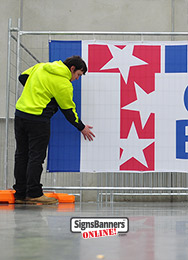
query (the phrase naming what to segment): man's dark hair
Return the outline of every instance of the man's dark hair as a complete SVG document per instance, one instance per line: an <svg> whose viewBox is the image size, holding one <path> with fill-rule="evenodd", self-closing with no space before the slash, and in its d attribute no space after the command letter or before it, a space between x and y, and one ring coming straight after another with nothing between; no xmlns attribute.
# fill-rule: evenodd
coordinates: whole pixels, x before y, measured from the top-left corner
<svg viewBox="0 0 188 260"><path fill-rule="evenodd" d="M75 66L75 71L78 70L84 71L83 72L84 76L87 71L87 67L86 64L83 59L79 56L74 55L76 56L72 56L68 58L64 61L63 62L69 69L73 66Z"/></svg>

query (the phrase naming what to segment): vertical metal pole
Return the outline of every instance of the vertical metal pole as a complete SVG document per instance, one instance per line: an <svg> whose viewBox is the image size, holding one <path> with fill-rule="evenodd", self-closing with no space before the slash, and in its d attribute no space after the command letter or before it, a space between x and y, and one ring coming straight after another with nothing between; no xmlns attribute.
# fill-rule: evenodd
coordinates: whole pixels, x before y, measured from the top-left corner
<svg viewBox="0 0 188 260"><path fill-rule="evenodd" d="M102 180L103 176L103 173L101 171L100 178L100 183L101 185L99 186L103 186L103 178ZM102 204L103 200L103 190L101 190L101 196L100 201Z"/></svg>
<svg viewBox="0 0 188 260"><path fill-rule="evenodd" d="M111 190L110 193L110 200L111 204L113 202L114 194L113 196L114 190ZM115 187L114 184L114 173L111 173L111 186L114 187Z"/></svg>
<svg viewBox="0 0 188 260"><path fill-rule="evenodd" d="M83 185L83 175L81 171L80 173L80 186L82 189ZM82 198L83 194L81 188L80 190L80 204L82 202Z"/></svg>
<svg viewBox="0 0 188 260"><path fill-rule="evenodd" d="M141 42L145 41L144 40L144 36L145 35L141 34Z"/></svg>
<svg viewBox="0 0 188 260"><path fill-rule="evenodd" d="M7 189L8 169L8 137L9 119L9 109L10 91L10 68L11 52L10 47L11 49L11 27L12 21L13 20L9 19L8 24L8 38L7 55L7 73L6 90L6 112L5 129L5 144L4 167L4 188Z"/></svg>
<svg viewBox="0 0 188 260"><path fill-rule="evenodd" d="M15 100L16 98L15 102L16 102L19 96L19 84L18 79L20 72L20 17L18 20L18 26L17 41L17 53L16 57L17 55L16 62L16 95Z"/></svg>
<svg viewBox="0 0 188 260"><path fill-rule="evenodd" d="M108 185L108 173L106 171L105 175L106 183L106 188ZM106 204L108 199L108 194L107 193L108 191L106 189Z"/></svg>
<svg viewBox="0 0 188 260"><path fill-rule="evenodd" d="M99 179L100 176L98 175L101 173L96 173L97 175L97 187L99 187L100 186L99 181L100 177ZM100 200L99 197L99 190L97 190L97 202L98 204Z"/></svg>

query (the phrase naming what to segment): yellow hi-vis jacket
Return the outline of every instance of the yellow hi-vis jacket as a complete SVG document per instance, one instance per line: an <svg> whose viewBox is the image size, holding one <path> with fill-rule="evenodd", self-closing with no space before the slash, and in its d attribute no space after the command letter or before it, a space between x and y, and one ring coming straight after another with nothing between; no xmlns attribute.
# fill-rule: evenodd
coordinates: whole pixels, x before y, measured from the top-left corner
<svg viewBox="0 0 188 260"><path fill-rule="evenodd" d="M61 61L53 61L55 62L40 63L28 69L21 74L21 77L27 76L24 83L20 80L23 85L25 86L21 95L16 104L16 111L15 115L21 117L36 120L34 119L41 120L48 119L56 112L58 107L59 107L69 122L73 124L77 129L81 131L85 127L81 120L80 120L76 111L76 106L73 100L73 87L71 81L72 74L68 67Z"/></svg>

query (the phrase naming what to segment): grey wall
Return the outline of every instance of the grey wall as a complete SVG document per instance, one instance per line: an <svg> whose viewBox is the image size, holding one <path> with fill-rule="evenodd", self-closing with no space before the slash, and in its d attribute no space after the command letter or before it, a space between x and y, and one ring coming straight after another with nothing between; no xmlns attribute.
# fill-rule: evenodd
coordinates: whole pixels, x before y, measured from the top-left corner
<svg viewBox="0 0 188 260"><path fill-rule="evenodd" d="M1 26L0 35L0 47L1 45L0 52L0 62L1 60L0 67L0 117L4 117L5 115L5 106L6 86L6 80L7 62L6 64L7 58L7 41L8 23L8 19L10 16L13 20L13 24L17 24L17 19L20 15L19 9L20 7L20 1L18 0L1 0L0 3L0 22Z"/></svg>
<svg viewBox="0 0 188 260"><path fill-rule="evenodd" d="M46 30L94 30L117 31L141 31L139 30L148 31L162 30L163 31L171 29L171 0L89 0L71 1L67 0L61 1L36 0L32 1L26 0L28 1L23 1L23 28L35 30Z"/></svg>

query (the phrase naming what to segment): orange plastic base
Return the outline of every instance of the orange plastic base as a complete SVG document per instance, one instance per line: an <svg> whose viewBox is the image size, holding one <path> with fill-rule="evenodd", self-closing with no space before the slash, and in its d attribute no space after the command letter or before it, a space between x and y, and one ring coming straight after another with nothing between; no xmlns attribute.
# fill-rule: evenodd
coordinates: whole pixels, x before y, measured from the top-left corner
<svg viewBox="0 0 188 260"><path fill-rule="evenodd" d="M15 191L11 190L0 190L0 202L6 203L10 203L10 204L14 203L15 200L14 195Z"/></svg>
<svg viewBox="0 0 188 260"><path fill-rule="evenodd" d="M46 195L44 196L53 197L57 199L58 199L59 203L71 203L75 202L75 196L73 195L71 195L63 193L57 193L54 192L50 193L43 193Z"/></svg>
<svg viewBox="0 0 188 260"><path fill-rule="evenodd" d="M58 199L59 203L71 203L75 202L75 196L73 195L65 194L63 193L47 192L46 191L45 196L51 197L55 197L54 198ZM14 195L15 191L13 190L0 190L0 203L5 203L14 204L15 200Z"/></svg>

